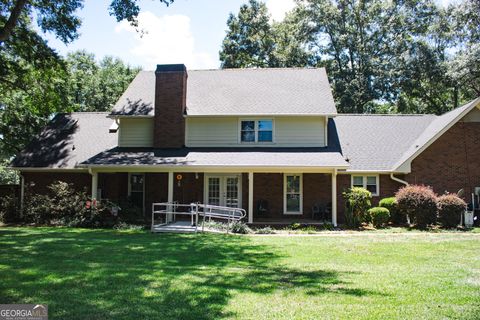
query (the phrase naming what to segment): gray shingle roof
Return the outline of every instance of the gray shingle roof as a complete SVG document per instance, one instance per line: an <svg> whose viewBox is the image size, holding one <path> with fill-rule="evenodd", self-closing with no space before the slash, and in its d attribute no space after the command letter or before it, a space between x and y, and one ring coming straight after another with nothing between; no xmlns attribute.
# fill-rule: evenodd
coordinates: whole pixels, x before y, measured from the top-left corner
<svg viewBox="0 0 480 320"><path fill-rule="evenodd" d="M139 149L115 148L99 154L83 163L85 165L139 166L182 166L213 167L217 166L232 167L276 167L280 168L291 167L347 167L348 163L343 158L340 153L326 148L296 148L298 149L281 148L186 148L179 150L157 149Z"/></svg>
<svg viewBox="0 0 480 320"><path fill-rule="evenodd" d="M109 133L109 128L112 123L112 119L107 118L108 113L85 113L57 114L33 141L20 153L16 157L11 164L12 167L73 168L79 163L103 151L111 148L117 145L117 133Z"/></svg>
<svg viewBox="0 0 480 320"><path fill-rule="evenodd" d="M450 124L456 120L465 113L469 111L480 103L480 98L478 98L464 105L442 115L436 117L431 122L413 142L409 146L409 147L396 162L393 167L395 169L401 165L417 152L419 149L425 145L438 134L443 130Z"/></svg>
<svg viewBox="0 0 480 320"><path fill-rule="evenodd" d="M300 114L310 115L315 114L336 114L336 108L326 73L324 68L269 68L265 69L237 69L215 70L194 70L188 71L187 89L187 115L215 115L219 116L232 115L262 115L275 114L279 115ZM114 115L154 115L155 75L153 71L142 71L136 77L116 104L110 114Z"/></svg>
<svg viewBox="0 0 480 320"><path fill-rule="evenodd" d="M349 159L350 166L349 170L391 170L393 166L431 122L435 119L435 115L344 115L340 114L330 121L330 132L333 132L332 124L336 126L342 153L345 158Z"/></svg>
<svg viewBox="0 0 480 320"><path fill-rule="evenodd" d="M117 148L117 133L108 133L113 120L106 117L108 113L77 113L57 115L33 142L11 162L13 167L73 168L90 164L117 165L167 165L216 166L260 166L283 167L293 166L308 167L331 167L347 165L345 158L349 160L349 171L395 171L398 166L407 160L442 131L480 103L480 98L441 116L428 115L339 115L329 121L328 148L204 148L172 150L137 149Z"/></svg>

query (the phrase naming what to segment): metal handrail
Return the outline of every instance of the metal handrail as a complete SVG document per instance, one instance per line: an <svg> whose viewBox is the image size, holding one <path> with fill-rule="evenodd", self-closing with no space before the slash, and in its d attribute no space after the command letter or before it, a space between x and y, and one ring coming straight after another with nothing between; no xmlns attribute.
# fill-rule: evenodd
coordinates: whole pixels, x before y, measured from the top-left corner
<svg viewBox="0 0 480 320"><path fill-rule="evenodd" d="M165 225L169 223L169 217L173 217L172 221L176 221L176 215L190 215L192 226L195 225L195 232L198 228L199 217L203 217L202 226L202 231L204 231L204 226L206 217L210 220L213 218L226 220L229 227L230 223L230 222L239 221L246 217L246 211L241 208L236 208L195 203L187 204L179 204L175 202L165 202L161 203L152 203L152 223L151 228L153 232L155 225L155 215L160 214L165 215ZM179 208L187 208L187 211L178 211ZM227 228L227 233L230 231L228 226ZM159 211L156 207L162 208ZM194 221L194 216L195 218L195 224Z"/></svg>

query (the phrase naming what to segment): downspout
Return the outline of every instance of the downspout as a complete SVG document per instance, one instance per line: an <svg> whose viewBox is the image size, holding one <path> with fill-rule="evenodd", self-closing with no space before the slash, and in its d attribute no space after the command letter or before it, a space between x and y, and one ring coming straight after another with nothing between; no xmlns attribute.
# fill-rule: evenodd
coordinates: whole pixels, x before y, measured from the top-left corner
<svg viewBox="0 0 480 320"><path fill-rule="evenodd" d="M409 184L409 183L394 176L394 173L390 173L390 178L395 181L408 186Z"/></svg>

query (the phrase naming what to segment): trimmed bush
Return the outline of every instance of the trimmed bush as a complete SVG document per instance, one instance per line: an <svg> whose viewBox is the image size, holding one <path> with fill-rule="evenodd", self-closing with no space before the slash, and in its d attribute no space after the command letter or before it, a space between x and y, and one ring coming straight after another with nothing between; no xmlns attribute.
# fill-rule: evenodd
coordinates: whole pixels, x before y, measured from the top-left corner
<svg viewBox="0 0 480 320"><path fill-rule="evenodd" d="M455 194L447 194L440 196L437 200L438 216L439 220L443 227L450 228L456 227L460 223L461 217L465 210L467 205L466 202Z"/></svg>
<svg viewBox="0 0 480 320"><path fill-rule="evenodd" d="M343 197L345 201L346 213L346 224L350 227L358 227L361 223L366 222L370 222L369 217L367 211L371 205L371 192L363 188L358 187L354 187L348 189L342 193Z"/></svg>
<svg viewBox="0 0 480 320"><path fill-rule="evenodd" d="M422 228L426 228L427 226L436 222L437 214L437 198L431 187L420 185L409 185L400 189L396 194L396 199L398 208L402 214L407 215L413 220L417 227Z"/></svg>
<svg viewBox="0 0 480 320"><path fill-rule="evenodd" d="M406 216L402 214L399 212L397 203L395 197L386 197L388 198L384 198L379 201L379 207L382 207L388 209L390 214L390 221L391 221L395 224L403 224L407 222L406 220Z"/></svg>
<svg viewBox="0 0 480 320"><path fill-rule="evenodd" d="M388 209L384 207L374 207L370 209L369 208L368 213L371 218L372 224L376 227L381 227L385 226L388 222L390 218L390 213Z"/></svg>
<svg viewBox="0 0 480 320"><path fill-rule="evenodd" d="M252 230L244 223L240 221L234 221L236 222L232 223L230 228L231 232L241 234L247 234L252 233Z"/></svg>

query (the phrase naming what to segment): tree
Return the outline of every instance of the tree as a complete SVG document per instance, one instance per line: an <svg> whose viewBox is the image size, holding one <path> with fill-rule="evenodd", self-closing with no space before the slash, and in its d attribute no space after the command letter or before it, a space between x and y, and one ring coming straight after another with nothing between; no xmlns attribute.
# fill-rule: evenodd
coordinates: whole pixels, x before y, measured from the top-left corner
<svg viewBox="0 0 480 320"><path fill-rule="evenodd" d="M434 70L442 58L443 50L430 47L432 38L430 26L435 25L440 14L439 10L431 0L385 2L380 0L363 1L349 0L333 1L327 0L302 0L296 12L304 37L304 41L314 50L320 65L326 66L333 85L339 112L374 112L377 104L397 101L404 88L410 84L411 77L406 76L406 72L417 73L418 69L408 70L412 63L423 71L423 67L419 62L425 58L431 65L423 65Z"/></svg>
<svg viewBox="0 0 480 320"><path fill-rule="evenodd" d="M83 0L0 0L0 44L8 40L19 29L25 28L25 25L21 23L24 18L35 16L39 27L41 28L43 32L50 31L54 33L62 42L67 43L78 37L77 31L81 24L80 18L74 14L79 9L83 7ZM109 7L109 13L119 21L126 19L134 26L138 26L137 18L140 11L138 4L139 0L112 0ZM157 0L167 5L171 4L174 0Z"/></svg>
<svg viewBox="0 0 480 320"><path fill-rule="evenodd" d="M250 0L248 4L241 5L238 15L230 14L227 23L227 33L223 41L220 53L220 59L222 63L222 68L273 67L291 67L306 66L312 63L310 60L311 56L302 43L298 41L298 29L293 16L289 15L281 22L276 22L270 23L270 15L265 3L254 0Z"/></svg>
<svg viewBox="0 0 480 320"><path fill-rule="evenodd" d="M94 55L83 51L77 51L67 55L66 61L68 66L69 79L68 82L68 91L69 105L76 111L109 111L129 84L140 70L140 68L133 68L123 63L120 59L107 56L97 63Z"/></svg>
<svg viewBox="0 0 480 320"><path fill-rule="evenodd" d="M277 65L273 52L274 50L274 42L272 29L269 22L270 16L267 8L265 4L254 0L250 0L248 4L242 5L237 16L230 14L227 23L228 30L222 44L222 49L220 52L220 59L222 63L222 68L268 67L272 67Z"/></svg>
<svg viewBox="0 0 480 320"><path fill-rule="evenodd" d="M52 60L49 69L45 67L38 69L27 61L20 60L19 63L24 67L21 77L23 85L7 90L0 90L0 159L8 159L21 150L40 130L55 113L77 111L108 111L115 103L138 72L140 68L133 68L125 64L117 58L105 57L98 64L93 54L80 51L69 54L65 61L60 57L56 60Z"/></svg>
<svg viewBox="0 0 480 320"><path fill-rule="evenodd" d="M454 48L458 50L454 57L447 63L446 67L448 75L455 84L457 101L465 102L480 96L480 1L472 0L467 0L456 6L449 6L449 23L452 27L450 32L454 42Z"/></svg>

